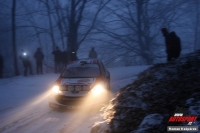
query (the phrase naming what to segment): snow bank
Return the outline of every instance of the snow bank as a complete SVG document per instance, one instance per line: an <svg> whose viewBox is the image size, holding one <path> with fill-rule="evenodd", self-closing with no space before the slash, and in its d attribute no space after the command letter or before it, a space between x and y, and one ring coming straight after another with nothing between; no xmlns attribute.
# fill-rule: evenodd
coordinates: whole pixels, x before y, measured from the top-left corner
<svg viewBox="0 0 200 133"><path fill-rule="evenodd" d="M177 106L188 108L192 113L194 115L200 115L200 110L199 106L200 102L200 51L196 51L198 52L188 54L183 56L177 60L167 63L157 64L142 72L134 82L123 88L104 110L103 115L105 122L100 122L92 127L91 133L123 133L156 132L167 132L167 126L170 125L176 126L181 124L168 123L169 118L174 112ZM194 124L199 125L199 118L198 121Z"/></svg>

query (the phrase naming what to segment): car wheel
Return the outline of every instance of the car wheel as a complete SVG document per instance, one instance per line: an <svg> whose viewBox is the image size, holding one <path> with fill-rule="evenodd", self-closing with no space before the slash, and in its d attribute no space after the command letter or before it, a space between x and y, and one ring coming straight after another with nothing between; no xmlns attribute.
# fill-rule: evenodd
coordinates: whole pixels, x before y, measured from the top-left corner
<svg viewBox="0 0 200 133"><path fill-rule="evenodd" d="M63 109L59 107L55 107L51 105L53 104L49 102L49 106L52 110L56 111L61 112Z"/></svg>

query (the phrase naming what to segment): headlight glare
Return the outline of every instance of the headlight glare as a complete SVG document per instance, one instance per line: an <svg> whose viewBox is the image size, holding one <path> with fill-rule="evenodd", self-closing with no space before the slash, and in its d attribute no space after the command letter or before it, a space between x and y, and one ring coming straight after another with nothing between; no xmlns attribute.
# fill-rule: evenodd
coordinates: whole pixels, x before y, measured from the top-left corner
<svg viewBox="0 0 200 133"><path fill-rule="evenodd" d="M53 93L57 93L55 94L60 93L61 93L60 88L59 90L59 86L55 85L55 87L54 85L52 89Z"/></svg>
<svg viewBox="0 0 200 133"><path fill-rule="evenodd" d="M91 90L94 95L98 95L102 93L103 91L104 93L104 89L102 85L97 85Z"/></svg>

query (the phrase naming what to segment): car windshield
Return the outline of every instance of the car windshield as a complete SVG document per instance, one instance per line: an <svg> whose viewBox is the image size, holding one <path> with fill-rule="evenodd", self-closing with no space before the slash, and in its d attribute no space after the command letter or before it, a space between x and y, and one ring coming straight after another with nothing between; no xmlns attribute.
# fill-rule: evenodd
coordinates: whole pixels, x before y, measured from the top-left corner
<svg viewBox="0 0 200 133"><path fill-rule="evenodd" d="M69 67L65 70L61 76L64 77L68 77L72 78L79 77L96 77L100 75L100 73L99 68L97 64L88 64L86 65L73 67Z"/></svg>

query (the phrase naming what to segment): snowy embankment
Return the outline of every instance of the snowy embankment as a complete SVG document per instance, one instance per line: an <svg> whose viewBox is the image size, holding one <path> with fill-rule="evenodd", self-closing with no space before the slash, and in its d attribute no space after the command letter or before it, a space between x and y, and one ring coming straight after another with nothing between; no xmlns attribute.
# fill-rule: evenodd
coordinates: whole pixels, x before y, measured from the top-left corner
<svg viewBox="0 0 200 133"><path fill-rule="evenodd" d="M11 78L0 79L0 120L1 118L0 127L0 132L5 133L41 133L45 132L52 133L89 133L95 121L101 121L102 119L99 113L71 112L58 112L51 110L48 106L48 95L50 88L51 84L58 78L59 74L45 74L43 75L35 75L26 77L20 76L15 77ZM109 69L111 76L111 89L114 96L119 90L121 88L133 82L136 78L138 74L148 68L150 66L130 66L132 67L111 68Z"/></svg>
<svg viewBox="0 0 200 133"><path fill-rule="evenodd" d="M187 125L187 123L168 123L170 116L172 116L177 106L186 108L190 111L192 115L195 115L199 117L195 123L191 124L199 126L200 110L200 51L185 55L178 59L178 60L167 63L159 64L155 65L141 73L135 81L131 84L123 88L104 110L103 114L104 118L103 122L96 122L90 133L139 133L143 132L148 133L163 133L167 132L167 126Z"/></svg>

